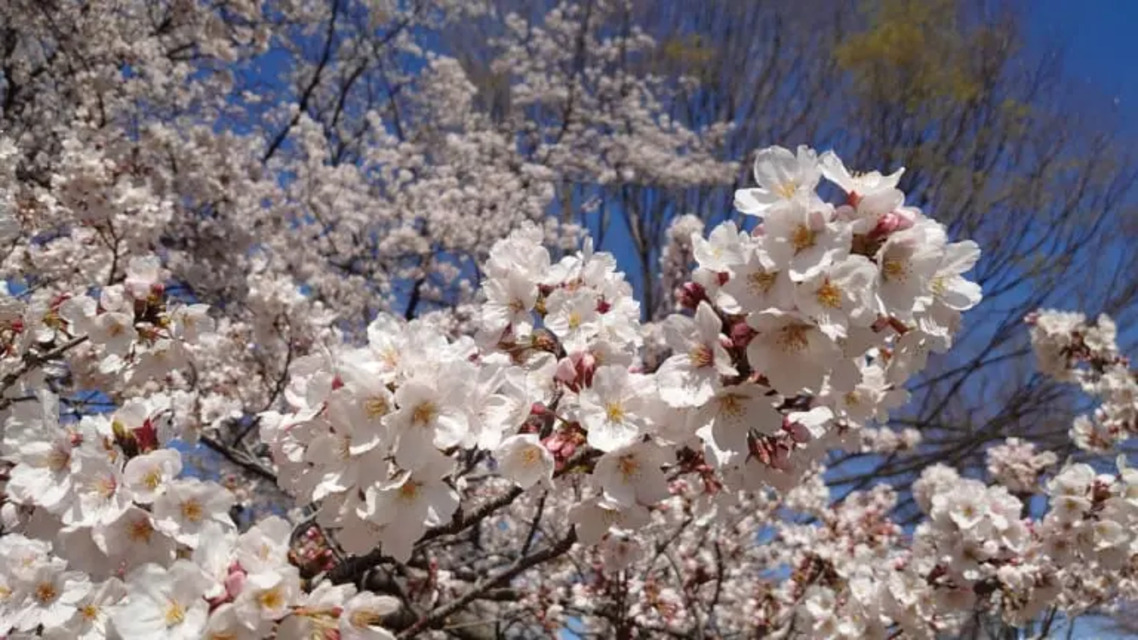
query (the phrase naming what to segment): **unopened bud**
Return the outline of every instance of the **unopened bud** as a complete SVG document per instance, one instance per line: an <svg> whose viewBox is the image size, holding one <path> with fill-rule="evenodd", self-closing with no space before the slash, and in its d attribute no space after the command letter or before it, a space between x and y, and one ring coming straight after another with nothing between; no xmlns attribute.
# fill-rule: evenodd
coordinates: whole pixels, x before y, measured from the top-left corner
<svg viewBox="0 0 1138 640"><path fill-rule="evenodd" d="M730 340L732 345L737 348L745 348L756 334L755 330L744 321L740 320L733 325L730 330Z"/></svg>
<svg viewBox="0 0 1138 640"><path fill-rule="evenodd" d="M683 308L695 310L701 301L707 300L706 289L701 285L694 282L688 282L678 289L677 296L678 302Z"/></svg>

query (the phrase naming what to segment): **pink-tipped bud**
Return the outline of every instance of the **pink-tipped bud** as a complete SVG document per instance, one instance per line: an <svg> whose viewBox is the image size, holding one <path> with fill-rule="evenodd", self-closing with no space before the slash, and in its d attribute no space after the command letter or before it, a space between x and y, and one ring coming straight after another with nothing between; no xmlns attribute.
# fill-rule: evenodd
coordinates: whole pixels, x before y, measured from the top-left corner
<svg viewBox="0 0 1138 640"><path fill-rule="evenodd" d="M571 358L565 357L558 362L554 375L554 379L575 388L575 384L577 376L576 368Z"/></svg>
<svg viewBox="0 0 1138 640"><path fill-rule="evenodd" d="M895 211L883 215L879 218L876 225L869 235L878 238L888 236L895 232L904 230L910 228L913 224L913 220L909 217L901 213Z"/></svg>
<svg viewBox="0 0 1138 640"><path fill-rule="evenodd" d="M756 334L755 330L744 321L738 321L730 328L730 336L731 344L737 348L745 348Z"/></svg>
<svg viewBox="0 0 1138 640"><path fill-rule="evenodd" d="M681 306L688 309L696 309L701 301L707 300L706 289L701 285L694 282L687 282L677 292L677 297Z"/></svg>
<svg viewBox="0 0 1138 640"><path fill-rule="evenodd" d="M226 578L224 584L227 594L230 599L236 598L243 590L246 579L246 575L244 571L239 572L231 572Z"/></svg>
<svg viewBox="0 0 1138 640"><path fill-rule="evenodd" d="M776 446L773 451L770 465L774 468L785 471L790 470L789 450L782 446Z"/></svg>
<svg viewBox="0 0 1138 640"><path fill-rule="evenodd" d="M576 450L577 446L575 442L570 441L566 441L561 447L559 452L561 456L567 459L572 457Z"/></svg>
<svg viewBox="0 0 1138 640"><path fill-rule="evenodd" d="M804 443L811 440L811 434L809 429L800 423L795 422L795 423L784 424L784 429L796 443Z"/></svg>

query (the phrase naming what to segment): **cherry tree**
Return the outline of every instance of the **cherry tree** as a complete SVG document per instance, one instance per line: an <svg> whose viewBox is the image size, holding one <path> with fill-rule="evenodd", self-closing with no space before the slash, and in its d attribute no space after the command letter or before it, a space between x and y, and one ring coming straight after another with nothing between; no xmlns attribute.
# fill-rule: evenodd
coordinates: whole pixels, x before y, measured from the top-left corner
<svg viewBox="0 0 1138 640"><path fill-rule="evenodd" d="M826 484L831 451L894 453L919 448L923 433L889 428L889 412L906 404L906 384L952 344L982 289L966 277L982 250L919 209L898 187L904 170L853 171L832 151L772 146L754 153L750 183L722 206L740 215L708 230L696 216L677 216L660 253L662 280L675 307L638 299L618 264L567 212L588 211L617 184L683 189L730 184L746 158L722 159L714 152L729 123L692 129L666 115L669 84L617 63L656 44L636 28L610 33L603 18L620 2L559 3L539 20L507 15L491 66L519 88L496 115L471 107L480 97L463 64L424 45L451 22L485 17L470 3L16 2L0 7L4 63L0 74L0 244L4 245L0 351L0 453L6 470L0 521L0 632L12 637L336 638L549 636L654 637L938 637L987 619L1048 633L1062 620L1132 599L1138 477L1121 456L1111 474L1014 439L988 450L988 483L946 465L927 466L908 490L921 512L916 522L901 519L898 490L885 484L848 494ZM1102 399L1102 406L1071 426L1071 440L1087 453L1105 454L1136 429L1134 381L1109 320L1043 312L1028 319L1040 370ZM204 448L226 461L224 477L194 471L186 452Z"/></svg>

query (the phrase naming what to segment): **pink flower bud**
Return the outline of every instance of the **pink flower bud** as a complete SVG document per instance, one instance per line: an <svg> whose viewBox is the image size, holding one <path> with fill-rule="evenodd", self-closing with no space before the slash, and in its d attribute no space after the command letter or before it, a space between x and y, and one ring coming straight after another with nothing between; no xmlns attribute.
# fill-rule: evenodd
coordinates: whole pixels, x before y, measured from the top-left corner
<svg viewBox="0 0 1138 640"><path fill-rule="evenodd" d="M562 382L574 388L576 383L577 373L576 368L571 358L565 357L558 362L554 375L555 380Z"/></svg>
<svg viewBox="0 0 1138 640"><path fill-rule="evenodd" d="M901 213L895 211L883 215L879 218L875 227L870 233L870 237L885 237L895 232L910 228L913 224L913 220Z"/></svg>
<svg viewBox="0 0 1138 640"><path fill-rule="evenodd" d="M790 470L789 450L782 446L776 446L774 448L770 464L773 468L785 471Z"/></svg>
<svg viewBox="0 0 1138 640"><path fill-rule="evenodd" d="M566 459L571 457L575 452L577 444L571 441L566 441L560 449L560 454Z"/></svg>
<svg viewBox="0 0 1138 640"><path fill-rule="evenodd" d="M548 451L555 454L559 452L566 442L565 438L559 433L555 433L549 437L542 443Z"/></svg>
<svg viewBox="0 0 1138 640"><path fill-rule="evenodd" d="M230 573L225 579L224 584L228 597L232 599L237 597L243 590L246 579L246 575L244 571Z"/></svg>
<svg viewBox="0 0 1138 640"><path fill-rule="evenodd" d="M793 440L797 443L804 443L811 440L810 430L800 423L794 422L796 423L784 424L784 430L788 432Z"/></svg>
<svg viewBox="0 0 1138 640"><path fill-rule="evenodd" d="M694 282L687 282L678 290L678 300L681 306L688 309L696 309L700 302L707 299L706 291L702 285Z"/></svg>
<svg viewBox="0 0 1138 640"><path fill-rule="evenodd" d="M730 328L730 338L732 346L739 348L745 348L753 338L756 333L753 328L748 325L745 321L738 321Z"/></svg>

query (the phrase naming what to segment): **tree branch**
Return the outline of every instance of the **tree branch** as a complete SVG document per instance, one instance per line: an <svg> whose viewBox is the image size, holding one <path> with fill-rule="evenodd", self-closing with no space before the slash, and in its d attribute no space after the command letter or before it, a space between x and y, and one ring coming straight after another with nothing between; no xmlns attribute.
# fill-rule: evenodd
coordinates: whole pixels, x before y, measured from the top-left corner
<svg viewBox="0 0 1138 640"><path fill-rule="evenodd" d="M566 536L551 546L520 559L508 568L501 571L481 582L457 599L432 611L398 636L400 638L411 638L442 623L447 618L481 597L490 590L507 582L530 568L568 552L577 540L575 529L571 529Z"/></svg>

